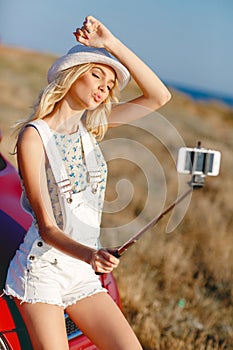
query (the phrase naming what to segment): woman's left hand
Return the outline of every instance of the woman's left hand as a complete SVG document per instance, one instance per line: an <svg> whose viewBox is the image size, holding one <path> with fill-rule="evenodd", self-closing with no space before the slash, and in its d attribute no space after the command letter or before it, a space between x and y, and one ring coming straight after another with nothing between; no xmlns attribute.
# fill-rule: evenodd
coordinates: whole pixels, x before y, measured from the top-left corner
<svg viewBox="0 0 233 350"><path fill-rule="evenodd" d="M87 46L102 48L106 48L108 46L108 42L112 40L113 40L114 37L112 33L99 21L93 17L88 15L85 19L81 28L77 28L75 32L73 33L75 36L77 41Z"/></svg>
<svg viewBox="0 0 233 350"><path fill-rule="evenodd" d="M95 251L92 253L92 257L90 263L90 264L95 272L102 273L108 273L112 271L113 269L117 267L119 263L119 259L115 257L109 251L104 249L99 249L101 250Z"/></svg>

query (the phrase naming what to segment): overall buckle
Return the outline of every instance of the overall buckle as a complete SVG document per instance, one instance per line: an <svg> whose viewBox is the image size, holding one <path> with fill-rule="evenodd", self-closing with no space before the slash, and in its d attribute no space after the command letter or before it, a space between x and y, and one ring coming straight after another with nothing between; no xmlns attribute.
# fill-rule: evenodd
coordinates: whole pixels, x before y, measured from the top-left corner
<svg viewBox="0 0 233 350"><path fill-rule="evenodd" d="M61 195L65 197L68 204L72 202L72 196L73 192L71 183L69 179L65 179L56 183L59 189Z"/></svg>
<svg viewBox="0 0 233 350"><path fill-rule="evenodd" d="M101 182L101 171L99 170L92 170L87 172L87 184L88 182L91 186L91 190L94 195L97 192L99 183Z"/></svg>

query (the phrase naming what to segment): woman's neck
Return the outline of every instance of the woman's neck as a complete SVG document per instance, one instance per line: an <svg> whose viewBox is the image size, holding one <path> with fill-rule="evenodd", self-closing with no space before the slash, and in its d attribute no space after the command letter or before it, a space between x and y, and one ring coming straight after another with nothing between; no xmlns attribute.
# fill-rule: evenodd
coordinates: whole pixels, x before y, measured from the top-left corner
<svg viewBox="0 0 233 350"><path fill-rule="evenodd" d="M56 131L60 133L64 133L69 134L76 132L78 128L78 124L82 117L85 111L86 110L74 110L70 108L66 101L62 101L55 106L54 111L44 118L44 119L48 124L51 129Z"/></svg>

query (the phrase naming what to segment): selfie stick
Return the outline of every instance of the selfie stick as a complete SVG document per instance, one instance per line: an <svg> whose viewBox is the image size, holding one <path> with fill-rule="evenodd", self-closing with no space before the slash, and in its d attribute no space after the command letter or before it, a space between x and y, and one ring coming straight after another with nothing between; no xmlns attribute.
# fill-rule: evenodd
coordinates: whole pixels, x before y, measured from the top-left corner
<svg viewBox="0 0 233 350"><path fill-rule="evenodd" d="M118 248L114 250L115 249L108 249L106 250L117 258L120 258L123 254L128 248L136 243L144 234L147 230L157 224L163 217L166 214L170 211L186 197L196 188L200 188L204 185L194 185L197 183L193 175L193 181L190 183L192 187L187 190L184 194L179 197L168 207L164 210L161 214L154 218L125 243ZM103 275L103 273L99 272L95 272L96 275Z"/></svg>
<svg viewBox="0 0 233 350"><path fill-rule="evenodd" d="M163 217L165 215L169 212L178 204L188 196L193 190L198 189L203 187L205 178L208 174L208 171L210 159L208 153L206 159L205 166L202 174L196 174L195 171L197 163L197 154L194 154L194 158L192 164L191 175L192 173L192 180L188 183L191 187L179 197L159 215L153 219L140 230L136 234L117 249L107 249L109 253L110 253L119 259L125 251L131 246L135 244L144 234L147 230L156 225ZM197 149L201 148L201 142L198 142ZM100 275L103 273L97 273L96 274Z"/></svg>
<svg viewBox="0 0 233 350"><path fill-rule="evenodd" d="M108 249L106 250L117 258L120 258L123 254L128 248L136 243L144 234L147 230L157 224L163 217L166 214L170 211L186 197L193 191L193 189L201 188L202 187L204 183L203 179L203 175L196 178L196 175L193 175L191 183L190 181L191 188L190 188L183 194L179 197L168 207L164 210L161 214L154 218L140 230L132 237L117 249ZM103 275L104 273L99 272L95 272L96 275Z"/></svg>
<svg viewBox="0 0 233 350"><path fill-rule="evenodd" d="M121 246L115 250L109 250L109 252L113 255L118 258L120 258L123 253L131 246L137 242L144 234L146 231L158 223L163 217L165 215L169 212L178 204L188 196L193 190L194 189L202 188L204 183L203 178L203 176L198 176L194 175L190 184L192 186L188 190L179 197L159 215L158 216L154 218L125 243Z"/></svg>
<svg viewBox="0 0 233 350"><path fill-rule="evenodd" d="M109 250L109 252L113 255L118 258L131 246L137 242L144 234L146 231L158 223L163 217L165 215L169 212L178 204L188 196L194 189L198 189L203 187L204 183L205 177L206 176L208 167L206 167L204 173L199 175L193 175L192 177L192 181L188 183L191 187L184 193L179 197L158 216L154 218L125 243L115 250ZM193 164L192 171L193 173L196 165L196 158L194 157L195 159ZM198 144L197 148L200 148L201 143L199 141Z"/></svg>
<svg viewBox="0 0 233 350"><path fill-rule="evenodd" d="M170 211L179 203L192 192L193 188L191 188L188 190L175 201L161 213L161 214L154 218L147 224L137 233L130 239L121 246L116 250L112 252L111 252L114 256L118 258L131 246L137 242L146 231L158 223L163 217L165 215Z"/></svg>

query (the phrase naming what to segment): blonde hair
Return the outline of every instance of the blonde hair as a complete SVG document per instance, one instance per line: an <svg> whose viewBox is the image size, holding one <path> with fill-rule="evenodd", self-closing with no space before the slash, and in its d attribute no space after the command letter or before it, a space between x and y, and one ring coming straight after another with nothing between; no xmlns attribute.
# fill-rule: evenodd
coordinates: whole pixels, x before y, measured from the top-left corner
<svg viewBox="0 0 233 350"><path fill-rule="evenodd" d="M88 64L83 64L69 68L60 72L56 79L49 84L40 94L38 100L34 106L34 111L28 118L18 121L16 125L16 132L19 134L22 129L31 121L43 118L53 112L54 109L57 103L62 100L67 93L74 82L80 77L91 69L95 65L92 63L86 63ZM91 110L86 112L86 126L88 130L95 136L98 141L102 140L108 128L108 123L107 119L111 111L111 107L113 102L118 102L119 90L117 79L113 88L110 92L106 100L99 106L95 110Z"/></svg>

